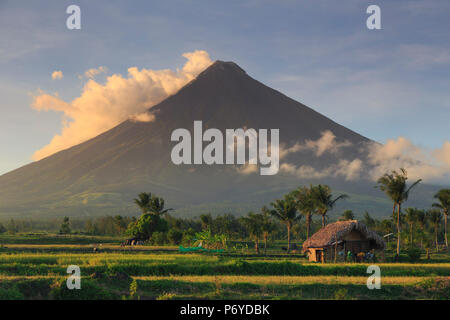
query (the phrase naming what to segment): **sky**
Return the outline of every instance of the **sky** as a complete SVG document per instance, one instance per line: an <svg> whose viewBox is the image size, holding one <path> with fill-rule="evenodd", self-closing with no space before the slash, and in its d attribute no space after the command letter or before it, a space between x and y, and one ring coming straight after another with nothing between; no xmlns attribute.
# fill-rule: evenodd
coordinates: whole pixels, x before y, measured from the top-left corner
<svg viewBox="0 0 450 320"><path fill-rule="evenodd" d="M371 139L383 143L402 137L424 150L436 150L449 141L450 91L450 2L446 0L370 1L352 0L336 1L242 0L216 1L212 0L156 1L19 1L0 0L0 175L33 161L37 152L49 144L72 119L65 112L46 111L45 100L36 108L36 97L47 95L69 102L84 95L89 80L107 88L110 75L120 75L126 80L130 68L150 70L171 69L170 77L187 81L194 74L182 69L188 59L183 54L203 50L213 60L235 61L252 77L329 117L335 121ZM70 30L66 28L67 8L71 3L81 7L81 30ZM370 30L366 28L367 6L375 4L381 8L381 30Z"/></svg>

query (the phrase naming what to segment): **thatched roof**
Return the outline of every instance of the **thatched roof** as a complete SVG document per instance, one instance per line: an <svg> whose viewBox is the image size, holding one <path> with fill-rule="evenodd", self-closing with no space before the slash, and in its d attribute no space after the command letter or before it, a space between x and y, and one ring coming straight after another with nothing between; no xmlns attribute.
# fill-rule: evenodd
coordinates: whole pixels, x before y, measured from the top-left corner
<svg viewBox="0 0 450 320"><path fill-rule="evenodd" d="M346 235L353 231L358 231L368 240L373 240L376 245L376 249L385 249L385 243L382 237L381 237L375 232L371 230L364 224L356 220L349 220L347 221L340 221L333 223L329 224L314 234L308 239L304 242L303 247L303 251L305 251L309 248L320 248L329 246L334 245L337 239L338 243L343 240Z"/></svg>

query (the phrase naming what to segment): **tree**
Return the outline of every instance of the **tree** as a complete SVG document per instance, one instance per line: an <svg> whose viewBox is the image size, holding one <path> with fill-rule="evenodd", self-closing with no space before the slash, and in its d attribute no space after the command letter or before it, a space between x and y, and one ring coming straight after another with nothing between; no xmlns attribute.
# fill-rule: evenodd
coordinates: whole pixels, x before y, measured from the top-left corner
<svg viewBox="0 0 450 320"><path fill-rule="evenodd" d="M441 210L444 216L444 231L445 243L447 249L448 247L448 241L447 237L448 231L447 226L448 216L450 205L450 189L440 189L434 196L434 198L438 199L439 203L433 203L433 205L432 206Z"/></svg>
<svg viewBox="0 0 450 320"><path fill-rule="evenodd" d="M418 218L418 211L420 211L419 209L410 207L405 210L406 213L405 218L406 223L409 225L409 236L410 236L409 240L411 247L413 244L413 234L414 224L417 222Z"/></svg>
<svg viewBox="0 0 450 320"><path fill-rule="evenodd" d="M113 218L114 225L116 226L119 235L123 233L126 229L127 228L127 224L125 220L122 216L118 215Z"/></svg>
<svg viewBox="0 0 450 320"><path fill-rule="evenodd" d="M164 199L156 196L149 193L143 192L138 195L138 198L134 199L134 201L141 209L143 214L147 214L148 213L156 215L162 215L173 209L164 209L164 203L165 205Z"/></svg>
<svg viewBox="0 0 450 320"><path fill-rule="evenodd" d="M172 244L179 245L181 242L183 237L183 233L178 230L174 229L170 229L168 233L168 239Z"/></svg>
<svg viewBox="0 0 450 320"><path fill-rule="evenodd" d="M436 248L436 252L438 252L438 235L440 224L442 220L442 215L440 211L438 210L429 210L427 213L428 219L433 227L434 229L435 242Z"/></svg>
<svg viewBox="0 0 450 320"><path fill-rule="evenodd" d="M343 221L354 220L354 214L352 210L345 210L342 215L340 219L339 220Z"/></svg>
<svg viewBox="0 0 450 320"><path fill-rule="evenodd" d="M211 214L203 214L201 215L200 216L200 220L202 228L202 230L206 230L210 229L212 222L213 219L212 218Z"/></svg>
<svg viewBox="0 0 450 320"><path fill-rule="evenodd" d="M348 198L347 194L342 194L333 199L332 193L330 187L326 185L320 185L312 187L312 196L315 203L317 207L317 213L322 216L322 227L325 227L326 223L326 216L327 212L333 208L338 200Z"/></svg>
<svg viewBox="0 0 450 320"><path fill-rule="evenodd" d="M265 206L261 209L262 228L264 243L264 254L266 254L267 247L267 243L270 232L271 233L275 230L275 226L273 222L270 214L270 210Z"/></svg>
<svg viewBox="0 0 450 320"><path fill-rule="evenodd" d="M419 228L418 227L419 233L418 231L418 236L420 239L421 245L422 250L423 248L424 241L426 241L426 230L427 220L427 216L424 210L418 210L416 213L416 224Z"/></svg>
<svg viewBox="0 0 450 320"><path fill-rule="evenodd" d="M5 233L7 230L4 225L0 223L0 234Z"/></svg>
<svg viewBox="0 0 450 320"><path fill-rule="evenodd" d="M144 241L150 238L154 232L166 232L168 228L167 225L167 221L163 220L160 215L147 213L141 216L137 221L131 222L128 228L127 233L132 236L136 238Z"/></svg>
<svg viewBox="0 0 450 320"><path fill-rule="evenodd" d="M412 185L408 187L406 182L408 178L406 170L402 167L399 172L393 170L390 174L386 173L381 177L377 181L378 185L377 186L380 190L385 192L388 197L393 201L393 217L397 217L397 249L396 256L398 259L400 252L400 245L401 223L400 216L401 218L401 204L407 200L410 192L416 185L422 181L421 179L415 181ZM397 216L395 213L398 207Z"/></svg>
<svg viewBox="0 0 450 320"><path fill-rule="evenodd" d="M372 228L376 226L377 222L376 220L372 218L368 212L366 211L364 214L363 219L363 223L370 228Z"/></svg>
<svg viewBox="0 0 450 320"><path fill-rule="evenodd" d="M256 214L252 212L249 212L247 216L242 218L242 220L245 226L249 233L250 237L254 240L256 253L258 254L260 253L259 248L259 239L263 236L262 219L263 219L262 214Z"/></svg>
<svg viewBox="0 0 450 320"><path fill-rule="evenodd" d="M297 210L301 212L305 216L306 222L306 239L309 238L311 226L312 216L316 211L316 204L312 196L312 185L310 188L304 187L300 187L292 192L292 196L293 196L296 202Z"/></svg>
<svg viewBox="0 0 450 320"><path fill-rule="evenodd" d="M7 225L6 228L8 233L10 234L14 234L18 232L19 230L19 228L17 224L14 219L11 219Z"/></svg>
<svg viewBox="0 0 450 320"><path fill-rule="evenodd" d="M69 234L71 233L70 222L68 217L64 217L63 222L61 225L59 233L62 234Z"/></svg>
<svg viewBox="0 0 450 320"><path fill-rule="evenodd" d="M273 202L271 204L274 209L270 211L271 215L278 219L281 223L285 224L287 229L288 243L287 253L291 252L290 251L290 239L291 231L293 224L297 222L301 219L301 215L297 216L297 212L296 203L292 197L287 194L284 199L280 199Z"/></svg>

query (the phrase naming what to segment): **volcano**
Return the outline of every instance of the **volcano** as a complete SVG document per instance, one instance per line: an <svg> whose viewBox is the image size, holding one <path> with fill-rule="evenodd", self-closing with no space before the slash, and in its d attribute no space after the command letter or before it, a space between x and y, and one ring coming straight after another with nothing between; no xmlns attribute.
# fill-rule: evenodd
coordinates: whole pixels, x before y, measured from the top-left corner
<svg viewBox="0 0 450 320"><path fill-rule="evenodd" d="M340 152L317 154L307 150L290 154L283 160L295 165L307 165L321 171L343 160L364 159L365 155L362 146L371 140L335 122L321 114L250 77L243 69L233 62L216 61L193 80L176 93L150 109L156 120L149 122L126 121L92 139L0 176L0 216L93 216L119 214L135 214L139 212L131 200L140 192L151 192L165 198L168 206L175 208L178 216L190 216L208 212L215 213L243 213L269 203L286 192L301 185L312 183L328 183L336 190L354 195L345 207L354 209L371 208L390 211L390 204L379 191L374 191L374 181L348 181L342 177L325 177L319 180L313 178L303 179L289 172L270 176L246 173L237 166L229 165L174 165L171 160L171 151L174 145L171 141L171 134L175 129L184 128L192 131L194 122L201 120L204 128L215 128L224 131L229 128L279 129L280 144L288 148L296 144L320 139L325 131L330 131L335 137L335 143L345 146ZM367 195L374 195L369 200Z"/></svg>

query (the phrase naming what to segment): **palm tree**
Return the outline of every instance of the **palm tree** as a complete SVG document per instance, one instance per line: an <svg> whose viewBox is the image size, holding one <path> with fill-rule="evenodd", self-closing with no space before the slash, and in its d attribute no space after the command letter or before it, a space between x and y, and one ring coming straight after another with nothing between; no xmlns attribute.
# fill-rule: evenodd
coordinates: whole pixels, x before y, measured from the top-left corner
<svg viewBox="0 0 450 320"><path fill-rule="evenodd" d="M442 221L442 215L440 211L438 210L429 210L427 213L428 219L433 227L434 227L435 242L436 248L436 252L438 252L438 233L441 221Z"/></svg>
<svg viewBox="0 0 450 320"><path fill-rule="evenodd" d="M262 214L256 214L252 212L249 212L247 216L242 218L244 224L252 239L254 240L256 253L258 254L260 253L259 248L259 240L261 237L263 233L262 226Z"/></svg>
<svg viewBox="0 0 450 320"><path fill-rule="evenodd" d="M210 229L212 222L212 218L211 214L204 214L200 215L200 221L202 228L202 230L206 230Z"/></svg>
<svg viewBox="0 0 450 320"><path fill-rule="evenodd" d="M413 243L413 230L414 224L417 220L418 211L420 211L416 208L410 208L412 207L405 209L406 214L405 219L408 225L409 225L410 240L410 244L412 247Z"/></svg>
<svg viewBox="0 0 450 320"><path fill-rule="evenodd" d="M297 210L301 212L305 216L306 220L306 239L309 238L313 213L315 213L316 209L316 205L312 196L312 185L310 188L304 187L300 187L292 192L292 195L296 201Z"/></svg>
<svg viewBox="0 0 450 320"><path fill-rule="evenodd" d="M266 254L268 237L270 233L274 231L275 227L270 214L270 211L265 205L261 210L262 227L264 243L264 254Z"/></svg>
<svg viewBox="0 0 450 320"><path fill-rule="evenodd" d="M445 244L447 249L448 247L447 230L447 224L448 216L450 205L450 189L440 189L439 192L434 195L434 198L438 199L439 203L433 203L432 206L441 209L444 216L444 228Z"/></svg>
<svg viewBox="0 0 450 320"><path fill-rule="evenodd" d="M269 212L276 218L279 219L282 223L286 225L288 238L288 244L287 253L291 252L290 251L290 237L291 231L293 224L297 222L301 219L301 215L297 216L297 212L296 203L291 196L287 195L283 199L270 203L274 209Z"/></svg>
<svg viewBox="0 0 450 320"><path fill-rule="evenodd" d="M150 213L156 215L162 215L170 211L170 210L174 210L172 208L166 209L164 209L165 205L165 202L163 198L152 196L150 203Z"/></svg>
<svg viewBox="0 0 450 320"><path fill-rule="evenodd" d="M134 201L141 209L143 213L143 214L162 215L173 209L169 208L170 209L164 209L165 202L164 199L151 194L149 191L149 193L143 192L138 195L138 198L134 199Z"/></svg>
<svg viewBox="0 0 450 320"><path fill-rule="evenodd" d="M148 213L150 205L152 194L150 193L143 192L138 195L138 198L134 199L134 201L140 208L141 209L143 214L144 214Z"/></svg>
<svg viewBox="0 0 450 320"><path fill-rule="evenodd" d="M400 252L400 240L401 226L400 222L401 210L401 204L408 199L410 190L423 180L419 179L410 186L408 188L406 183L407 179L407 173L405 169L401 167L400 173L394 170L390 174L386 173L381 177L377 181L378 185L377 187L382 191L384 191L389 198L393 201L393 217L397 219L397 249L396 256L398 259ZM396 208L398 208L397 215L395 213Z"/></svg>
<svg viewBox="0 0 450 320"><path fill-rule="evenodd" d="M427 222L427 218L426 214L424 210L418 210L416 213L416 222L420 230L419 235L421 243L421 249L423 249L423 244L426 236L425 231Z"/></svg>
<svg viewBox="0 0 450 320"><path fill-rule="evenodd" d="M352 210L345 210L339 220L342 221L354 220L354 214Z"/></svg>
<svg viewBox="0 0 450 320"><path fill-rule="evenodd" d="M317 207L317 213L322 216L322 229L326 224L326 216L327 212L333 208L338 200L348 198L348 195L342 194L333 199L331 189L328 185L324 185L318 184L320 185L312 187L312 197L314 202Z"/></svg>

